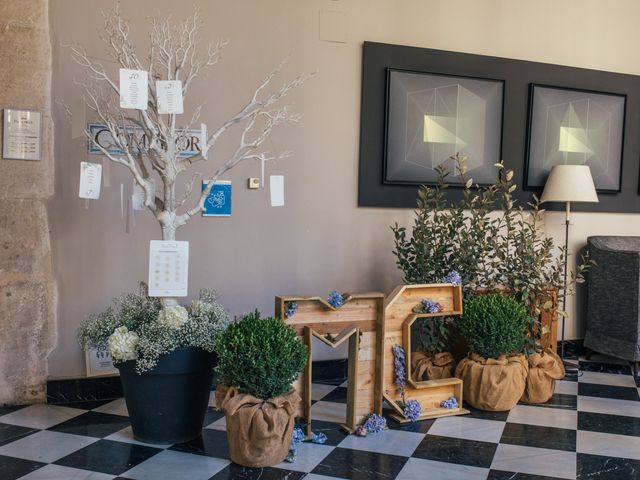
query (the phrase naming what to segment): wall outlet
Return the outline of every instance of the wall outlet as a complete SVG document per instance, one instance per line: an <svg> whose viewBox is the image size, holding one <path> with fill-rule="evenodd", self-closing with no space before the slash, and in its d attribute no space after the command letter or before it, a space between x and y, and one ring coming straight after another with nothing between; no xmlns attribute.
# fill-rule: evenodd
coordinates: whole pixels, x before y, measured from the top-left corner
<svg viewBox="0 0 640 480"><path fill-rule="evenodd" d="M248 188L251 189L256 189L260 188L260 179L258 178L253 177L248 179Z"/></svg>

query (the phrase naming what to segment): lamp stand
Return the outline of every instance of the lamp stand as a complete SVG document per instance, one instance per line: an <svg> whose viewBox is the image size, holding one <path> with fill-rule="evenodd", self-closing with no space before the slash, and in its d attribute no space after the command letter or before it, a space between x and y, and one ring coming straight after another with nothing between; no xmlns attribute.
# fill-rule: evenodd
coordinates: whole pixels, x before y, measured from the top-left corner
<svg viewBox="0 0 640 480"><path fill-rule="evenodd" d="M566 212L565 225L565 245L564 268L564 287L562 299L562 310L566 313L566 299L567 293L566 289L568 274L568 244L570 220L570 202L567 200L565 214ZM561 352L560 356L566 372L577 373L579 370L579 365L564 359L565 335L565 326L566 316L562 315L561 340Z"/></svg>

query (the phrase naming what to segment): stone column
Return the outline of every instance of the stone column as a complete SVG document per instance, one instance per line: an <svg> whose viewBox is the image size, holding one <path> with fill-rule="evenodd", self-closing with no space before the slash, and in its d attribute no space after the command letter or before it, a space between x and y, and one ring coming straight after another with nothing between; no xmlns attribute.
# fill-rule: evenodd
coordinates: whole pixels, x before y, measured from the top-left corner
<svg viewBox="0 0 640 480"><path fill-rule="evenodd" d="M51 267L51 254L47 204L54 188L53 128L51 114L51 45L49 33L48 0L0 1L0 108L12 108L36 110L43 112L42 161L25 161L0 159L0 403L19 404L46 401L47 358L55 339L56 292Z"/></svg>

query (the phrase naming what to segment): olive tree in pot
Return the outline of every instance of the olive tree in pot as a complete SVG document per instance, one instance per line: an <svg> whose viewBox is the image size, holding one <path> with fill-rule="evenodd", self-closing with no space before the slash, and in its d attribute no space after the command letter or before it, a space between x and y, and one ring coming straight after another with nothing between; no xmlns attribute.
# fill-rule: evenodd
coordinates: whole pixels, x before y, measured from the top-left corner
<svg viewBox="0 0 640 480"><path fill-rule="evenodd" d="M230 457L235 463L250 467L267 467L282 462L288 454L294 426L294 416L301 399L292 388L292 383L299 375L309 360L307 347L300 341L292 327L286 325L281 319L270 317L261 319L257 310L232 325L219 336L217 344L218 362L216 369L219 379L216 395L216 407L225 412Z"/></svg>
<svg viewBox="0 0 640 480"><path fill-rule="evenodd" d="M114 300L115 305L103 312L89 317L79 329L78 336L81 346L109 352L119 370L134 437L146 443L167 444L188 441L200 435L212 385L212 369L215 363L215 348L218 335L230 324L227 312L216 300L215 293L210 290L202 290L198 299L185 307L177 306L163 310L160 299L148 297L146 284L142 283L139 294L126 294Z"/></svg>
<svg viewBox="0 0 640 480"><path fill-rule="evenodd" d="M523 305L510 296L499 294L488 294L474 297L465 306L464 312L460 320L460 331L469 344L470 354L456 366L456 376L464 381L464 398L472 406L479 409L493 411L503 411L512 409L521 398L525 390L528 372L527 358L522 354L525 342L529 317Z"/></svg>

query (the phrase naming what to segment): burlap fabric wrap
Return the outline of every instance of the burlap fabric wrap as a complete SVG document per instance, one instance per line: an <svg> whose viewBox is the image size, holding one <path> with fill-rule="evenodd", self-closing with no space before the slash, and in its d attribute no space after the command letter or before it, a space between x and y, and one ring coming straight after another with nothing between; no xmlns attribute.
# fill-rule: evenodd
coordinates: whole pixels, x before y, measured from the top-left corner
<svg viewBox="0 0 640 480"><path fill-rule="evenodd" d="M294 414L301 399L295 391L265 401L248 394L239 393L236 388L218 385L216 392L216 407L225 412L226 424L230 457L232 461L240 465L250 467L264 467L271 466L281 463L288 454L294 426Z"/></svg>
<svg viewBox="0 0 640 480"><path fill-rule="evenodd" d="M554 352L550 350L546 350L541 354L536 352L528 357L529 369L525 391L520 401L531 403L545 403L552 397L555 386L555 381L561 379L565 376L565 370L561 358Z"/></svg>
<svg viewBox="0 0 640 480"><path fill-rule="evenodd" d="M482 410L495 411L504 411L509 410L515 406L522 396L525 390L528 370L527 360L524 355L502 356L496 359L492 358L487 359L474 354L470 354L461 361L456 368L455 376L463 380L463 395L465 400L474 407Z"/></svg>
<svg viewBox="0 0 640 480"><path fill-rule="evenodd" d="M420 381L433 380L453 377L455 369L455 360L451 353L447 352L437 353L433 357L428 356L421 352L414 352L411 354L412 372L412 379L415 381Z"/></svg>

